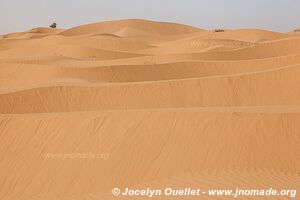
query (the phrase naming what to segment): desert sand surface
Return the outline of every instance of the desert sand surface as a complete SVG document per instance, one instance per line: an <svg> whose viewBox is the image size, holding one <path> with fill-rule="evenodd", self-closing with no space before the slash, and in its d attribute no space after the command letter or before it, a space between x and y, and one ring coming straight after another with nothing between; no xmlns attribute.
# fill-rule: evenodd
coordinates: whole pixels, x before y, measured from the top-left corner
<svg viewBox="0 0 300 200"><path fill-rule="evenodd" d="M300 36L298 32L280 33L265 30L251 29L226 30L217 32L180 24L133 19L94 23L67 29L36 28L22 32L0 35L0 200L89 200L122 199L150 199L144 196L113 196L112 188L171 188L230 189L275 189L300 190L300 158ZM199 197L157 196L152 199L291 199L291 197L278 195L270 197L244 196L237 197L203 195ZM91 154L99 156L91 158L73 157L79 154Z"/></svg>

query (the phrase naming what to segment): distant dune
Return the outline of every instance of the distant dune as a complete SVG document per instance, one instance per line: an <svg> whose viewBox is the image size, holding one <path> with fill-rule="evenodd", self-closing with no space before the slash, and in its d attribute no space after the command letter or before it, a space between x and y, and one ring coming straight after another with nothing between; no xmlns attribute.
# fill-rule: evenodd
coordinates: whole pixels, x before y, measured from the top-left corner
<svg viewBox="0 0 300 200"><path fill-rule="evenodd" d="M254 29L226 30L219 32L173 23L133 19L94 23L67 29L36 28L23 32L0 35L0 200L64 200L149 199L145 197L114 197L110 191L114 188L178 188L193 187L204 189L279 189L299 189L300 103L300 36L297 31L283 33ZM65 158L68 154L97 154L99 158ZM200 199L230 199L230 196L214 197L205 195ZM270 199L290 199L290 196L275 196ZM155 197L154 199L183 199L178 197ZM237 199L259 199L256 197L244 196Z"/></svg>

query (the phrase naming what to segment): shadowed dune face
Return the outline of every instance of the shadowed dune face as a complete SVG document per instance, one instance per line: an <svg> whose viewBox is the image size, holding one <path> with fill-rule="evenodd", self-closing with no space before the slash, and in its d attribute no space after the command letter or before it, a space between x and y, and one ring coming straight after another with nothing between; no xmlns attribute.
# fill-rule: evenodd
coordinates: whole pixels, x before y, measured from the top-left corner
<svg viewBox="0 0 300 200"><path fill-rule="evenodd" d="M113 196L111 192L112 188L150 188L163 189L167 187L211 189L282 189L299 190L300 98L300 36L295 33L282 33L253 29L226 30L222 32L214 32L179 24L138 20L121 20L84 25L65 30L59 29L37 28L28 31L0 36L0 199L6 200L111 199L145 199L149 197ZM230 199L230 196L215 197L204 195L200 199ZM152 199L182 199L182 197L167 197L161 196ZM257 196L242 196L238 199L257 199ZM79 154L89 154L95 157L75 157ZM289 196L276 196L272 199L289 199ZM196 197L184 197L191 200Z"/></svg>

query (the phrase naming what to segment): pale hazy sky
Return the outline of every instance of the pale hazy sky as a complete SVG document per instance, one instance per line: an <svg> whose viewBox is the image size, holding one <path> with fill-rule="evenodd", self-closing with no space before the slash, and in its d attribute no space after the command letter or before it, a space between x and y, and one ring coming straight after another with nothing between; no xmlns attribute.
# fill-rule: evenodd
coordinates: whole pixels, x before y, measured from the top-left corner
<svg viewBox="0 0 300 200"><path fill-rule="evenodd" d="M34 27L47 26L53 22L57 22L59 27L66 28L88 23L117 19L134 18L138 18L161 21L169 21L187 24L207 29L222 28L255 28L268 29L276 31L286 32L296 28L300 28L300 0L0 0L0 34L11 32L23 31Z"/></svg>

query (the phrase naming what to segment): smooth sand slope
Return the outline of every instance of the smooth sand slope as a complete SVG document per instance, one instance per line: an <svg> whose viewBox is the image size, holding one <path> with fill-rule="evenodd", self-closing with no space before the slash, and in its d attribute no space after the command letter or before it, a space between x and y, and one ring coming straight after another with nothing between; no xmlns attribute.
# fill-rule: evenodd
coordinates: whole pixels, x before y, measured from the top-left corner
<svg viewBox="0 0 300 200"><path fill-rule="evenodd" d="M120 199L149 199L149 197L113 196L111 190L116 187L123 189L127 187L138 189L152 188L157 189L172 188L229 189L280 189L299 190L300 163L299 159L300 145L300 37L296 32L282 33L253 29L226 30L221 33L179 24L141 20L120 20L79 26L69 29L59 29L37 28L23 32L0 35L0 200L79 200ZM232 196L215 196L203 195L199 197L154 197L150 199L232 199ZM244 196L234 199L290 199L290 196L275 195L271 197Z"/></svg>

